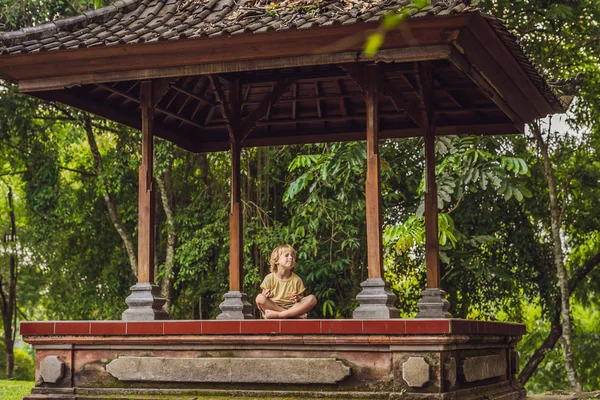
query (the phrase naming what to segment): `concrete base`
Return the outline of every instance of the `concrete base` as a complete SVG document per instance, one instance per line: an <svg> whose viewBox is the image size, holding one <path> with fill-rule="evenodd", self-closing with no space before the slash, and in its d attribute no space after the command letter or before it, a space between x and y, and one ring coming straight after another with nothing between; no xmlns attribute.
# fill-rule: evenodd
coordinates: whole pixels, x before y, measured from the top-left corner
<svg viewBox="0 0 600 400"><path fill-rule="evenodd" d="M353 311L353 319L388 319L399 318L399 311L395 307L396 297L389 289L389 283L380 278L369 278L361 283L362 291L356 296L359 303L359 307Z"/></svg>
<svg viewBox="0 0 600 400"><path fill-rule="evenodd" d="M138 283L131 287L132 293L125 301L129 308L122 314L123 321L140 321L169 320L169 314L162 309L167 300L160 296L160 288L156 285L148 283Z"/></svg>
<svg viewBox="0 0 600 400"><path fill-rule="evenodd" d="M525 392L516 379L516 354L513 348L524 332L524 325L460 320L396 320L302 320L129 322L115 321L61 321L20 324L24 340L36 350L36 385L27 399L134 399L215 396L274 398L288 397L307 398L470 400L524 400ZM56 364L57 359L64 367L52 369L52 379L48 379L48 372L40 367L44 364Z"/></svg>
<svg viewBox="0 0 600 400"><path fill-rule="evenodd" d="M224 294L224 301L218 306L222 312L215 318L218 320L231 320L254 319L254 315L252 313L252 307L247 299L247 295L238 291L230 291Z"/></svg>
<svg viewBox="0 0 600 400"><path fill-rule="evenodd" d="M418 303L419 311L415 318L425 318L429 319L434 318L452 318L452 315L448 311L450 304L445 298L445 293L443 290L435 288L436 289L425 289L421 294L421 299Z"/></svg>

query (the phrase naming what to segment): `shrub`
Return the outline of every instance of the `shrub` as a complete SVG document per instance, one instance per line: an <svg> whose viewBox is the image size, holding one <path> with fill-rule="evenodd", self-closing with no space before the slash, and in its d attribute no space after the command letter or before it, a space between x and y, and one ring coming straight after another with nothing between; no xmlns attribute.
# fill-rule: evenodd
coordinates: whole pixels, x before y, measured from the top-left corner
<svg viewBox="0 0 600 400"><path fill-rule="evenodd" d="M35 360L25 351L21 349L14 349L15 366L13 374L13 379L20 380L33 381L35 378ZM6 356L4 344L0 342L0 379L6 379Z"/></svg>

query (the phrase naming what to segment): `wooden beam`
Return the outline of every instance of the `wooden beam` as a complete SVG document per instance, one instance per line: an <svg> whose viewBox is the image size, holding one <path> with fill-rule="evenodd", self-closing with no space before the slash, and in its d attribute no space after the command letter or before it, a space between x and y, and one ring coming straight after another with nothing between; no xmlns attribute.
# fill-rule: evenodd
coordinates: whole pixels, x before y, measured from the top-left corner
<svg viewBox="0 0 600 400"><path fill-rule="evenodd" d="M424 127L424 123L422 119L422 113L419 106L408 102L401 94L394 90L390 84L383 79L383 74L378 74L376 84L379 92L391 98L398 111L403 110L407 113L417 126ZM355 63L353 64L346 64L340 65L365 93L367 84L364 80L365 72L364 73L365 64Z"/></svg>
<svg viewBox="0 0 600 400"><path fill-rule="evenodd" d="M364 47L364 41L379 25L378 21L369 23L338 25L297 30L286 30L256 34L226 35L216 37L134 44L123 46L98 46L73 50L26 53L2 56L3 62L0 68L0 74L17 80L55 77L81 74L108 73L154 68L162 68L186 66L212 63L260 60L285 57L297 57L345 52L353 52L355 61ZM382 49L425 46L451 43L456 37L460 28L468 22L471 16L466 14L446 17L407 19L402 25L408 29L389 31ZM151 78L139 76L135 79ZM350 43L349 37L354 38Z"/></svg>
<svg viewBox="0 0 600 400"><path fill-rule="evenodd" d="M204 126L196 122L182 116L176 113L160 107L154 107L155 111L159 113L163 114L180 121L200 129L204 128ZM95 84L99 87L106 90L119 95L135 103L140 104L140 100L134 96L121 90L115 88L105 84Z"/></svg>
<svg viewBox="0 0 600 400"><path fill-rule="evenodd" d="M495 104L514 122L516 126L523 126L523 131L520 133L524 133L524 119L516 112L513 108L499 93L479 71L471 65L464 55L454 48L451 53L449 61L452 63L484 91Z"/></svg>
<svg viewBox="0 0 600 400"><path fill-rule="evenodd" d="M159 78L161 79L156 79L152 81L153 87L153 94L152 105L157 106L160 101L163 97L169 90L173 82L179 78Z"/></svg>
<svg viewBox="0 0 600 400"><path fill-rule="evenodd" d="M292 66L309 66L330 64L351 63L359 61L408 62L427 60L448 59L451 47L449 44L384 49L380 50L375 57L370 58L356 52L340 52L332 54L308 55L289 57L281 55L262 59L225 62L200 62L196 64L181 66L159 67L149 67L145 65L118 71L93 72L83 71L62 76L47 75L43 78L27 77L19 77L18 87L21 92L30 92L62 89L85 84L114 82L131 80L202 75L284 68ZM3 61L7 56L2 56Z"/></svg>
<svg viewBox="0 0 600 400"><path fill-rule="evenodd" d="M227 98L225 94L224 90L221 84L219 76L215 75L209 75L210 82L213 86L215 95L220 104L223 117L226 119L227 125L229 130L230 140L235 140L237 132L236 126L237 122L230 107L230 103Z"/></svg>
<svg viewBox="0 0 600 400"><path fill-rule="evenodd" d="M391 98L394 105L398 111L404 110L409 117L414 121L417 126L421 127L425 127L425 122L423 119L422 112L419 107L419 106L413 103L409 103L402 94L393 89L390 83L385 80L380 79L380 82L383 81L381 85L385 89L383 93Z"/></svg>
<svg viewBox="0 0 600 400"><path fill-rule="evenodd" d="M59 91L37 92L32 95L46 101L59 102L93 114L98 116L103 117L130 127L134 129L141 130L142 126L140 119L126 115L103 104L98 103L76 95L65 90ZM170 131L159 126L154 127L154 134L161 138L172 142L183 149L193 152L199 152L196 143L183 133Z"/></svg>
<svg viewBox="0 0 600 400"><path fill-rule="evenodd" d="M203 98L199 96L194 95L194 94L183 89L173 84L172 83L171 88L172 89L186 95L202 103L212 106L214 105L214 103Z"/></svg>
<svg viewBox="0 0 600 400"><path fill-rule="evenodd" d="M138 231L138 283L149 283L154 284L154 258L155 238L154 234L155 208L155 196L153 184L153 118L153 107L152 103L153 95L153 86L151 81L142 81L140 88L140 105L142 113L142 160L139 169L139 208Z"/></svg>
<svg viewBox="0 0 600 400"><path fill-rule="evenodd" d="M438 227L438 214L437 189L435 173L435 113L433 93L434 93L434 85L433 68L430 63L419 63L419 72L418 76L422 102L424 111L425 131L425 167L426 171L425 184L425 220L426 242L426 268L427 288L440 288L441 284L440 273L439 248Z"/></svg>
<svg viewBox="0 0 600 400"><path fill-rule="evenodd" d="M360 141L365 140L365 130L340 132L333 133L329 131L316 131L310 134L303 134L291 129L289 132L279 132L280 136L276 137L249 137L244 143L244 147L280 146L287 145L337 142ZM436 136L473 134L484 135L499 135L520 134L523 127L517 127L511 123L498 123L496 124L477 124L458 126L437 127L436 132ZM403 129L384 129L379 131L379 139L397 139L423 136L423 129L412 127ZM198 152L204 152L227 151L230 147L229 140L222 140L224 141L202 142L197 143Z"/></svg>
<svg viewBox="0 0 600 400"><path fill-rule="evenodd" d="M366 65L364 71L364 88L366 107L366 154L367 162L366 185L366 219L367 241L367 252L368 278L383 278L382 222L381 205L380 168L378 137L378 92L377 77L379 72L377 65Z"/></svg>
<svg viewBox="0 0 600 400"><path fill-rule="evenodd" d="M499 35L490 24L491 22L489 18L478 15L469 23L468 28L473 34L473 37L478 41L480 46L490 55L493 60L507 75L521 93L536 110L538 114L537 118L541 118L550 113L565 111L560 109L554 110L545 95L541 93L538 86L536 86L512 53L502 41Z"/></svg>
<svg viewBox="0 0 600 400"><path fill-rule="evenodd" d="M348 113L345 101L347 95L344 92L340 79L337 79L336 81L339 93L339 97L338 95L339 101L340 111L343 116L347 116L349 114Z"/></svg>
<svg viewBox="0 0 600 400"><path fill-rule="evenodd" d="M293 81L291 80L287 80L285 81L281 81L276 83L272 91L266 94L261 101L256 109L251 112L243 121L240 128L240 133L242 136L242 141L246 139L259 120L265 116L265 114L270 107L277 102L284 93L288 91Z"/></svg>

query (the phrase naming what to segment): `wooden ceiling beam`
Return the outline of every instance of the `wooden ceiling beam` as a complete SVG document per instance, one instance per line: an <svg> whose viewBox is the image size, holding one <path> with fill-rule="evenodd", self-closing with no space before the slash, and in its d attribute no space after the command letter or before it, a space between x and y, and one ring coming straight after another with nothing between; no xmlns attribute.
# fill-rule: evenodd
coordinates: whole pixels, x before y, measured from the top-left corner
<svg viewBox="0 0 600 400"><path fill-rule="evenodd" d="M325 131L308 135L300 134L296 130L287 132L277 131L278 136L258 137L250 137L244 142L244 147L279 146L284 145L356 141L361 141L365 140L365 134L364 130L347 132L333 133ZM501 123L499 124L473 124L457 126L445 126L437 127L436 132L436 136L452 135L497 135L516 134L521 133L513 123ZM423 136L423 129L418 127L413 128L399 129L383 129L379 131L379 135L380 139L396 139ZM229 141L214 141L207 143L197 143L198 152L204 152L225 151L229 149ZM206 136L210 135L209 129Z"/></svg>
<svg viewBox="0 0 600 400"><path fill-rule="evenodd" d="M252 111L243 121L241 125L242 140L245 140L260 119L264 117L266 112L272 105L276 103L283 94L288 91L294 80L284 80L276 83L271 91L264 96L257 108Z"/></svg>
<svg viewBox="0 0 600 400"><path fill-rule="evenodd" d="M239 128L239 122L234 114L234 110L232 110L231 105L226 96L218 75L209 75L209 78L214 90L215 95L220 105L223 117L225 118L228 126L230 140L235 141L235 139L239 134L238 130Z"/></svg>
<svg viewBox="0 0 600 400"><path fill-rule="evenodd" d="M380 75L377 83L379 92L391 98L398 111L404 110L416 124L421 127L424 127L423 115L418 105L408 102L401 93L395 91L391 85ZM364 78L365 73L363 64L356 63L354 64L345 64L341 66L365 92L366 83Z"/></svg>
<svg viewBox="0 0 600 400"><path fill-rule="evenodd" d="M173 81L177 80L177 78L159 78L161 79L156 79L152 81L152 93L153 95L152 104L155 108L162 98L166 95L169 90L171 86Z"/></svg>
<svg viewBox="0 0 600 400"><path fill-rule="evenodd" d="M482 89L484 84L479 82L481 78L488 82L487 86L493 89L487 94L493 96L493 100L502 98L505 103L510 105L514 113L518 115L518 120L525 121L530 121L537 117L542 117L547 114L539 111L530 101L530 97L535 97L535 88L524 83L520 85L511 73L512 69L504 70L502 63L495 59L495 55L488 45L481 43L474 31L470 29L465 29L458 38L457 44L463 53L460 58L466 61L461 67L467 67L466 75L478 84ZM458 58L459 54L453 57Z"/></svg>
<svg viewBox="0 0 600 400"><path fill-rule="evenodd" d="M339 93L339 96L337 96L339 100L340 111L343 116L347 116L348 115L348 111L346 105L345 98L346 100L346 94L345 94L340 80L336 80L337 85Z"/></svg>
<svg viewBox="0 0 600 400"><path fill-rule="evenodd" d="M515 126L519 126L522 134L524 131L524 120L509 104L477 69L473 67L465 57L455 49L451 54L450 60L457 68L463 72L478 85L497 106L515 123Z"/></svg>
<svg viewBox="0 0 600 400"><path fill-rule="evenodd" d="M155 107L156 112L158 112L167 116L178 120L186 123L195 127L202 129L203 125L163 108L159 107ZM121 90L115 88L108 85L102 84L97 84L97 86L105 90L119 95L135 103L140 104L140 100L134 96L127 93Z"/></svg>
<svg viewBox="0 0 600 400"><path fill-rule="evenodd" d="M207 105L213 106L215 104L203 98L183 89L183 88L177 86L173 84L169 87L174 90L178 92L186 95L198 101Z"/></svg>
<svg viewBox="0 0 600 400"><path fill-rule="evenodd" d="M71 93L64 91L53 91L49 92L36 92L34 96L47 101L56 101L93 114L103 117L130 127L134 129L141 130L141 119L125 115L105 105L79 97ZM189 137L178 132L172 132L159 125L156 125L154 131L157 136L169 141L186 150L193 152L198 152L197 146Z"/></svg>

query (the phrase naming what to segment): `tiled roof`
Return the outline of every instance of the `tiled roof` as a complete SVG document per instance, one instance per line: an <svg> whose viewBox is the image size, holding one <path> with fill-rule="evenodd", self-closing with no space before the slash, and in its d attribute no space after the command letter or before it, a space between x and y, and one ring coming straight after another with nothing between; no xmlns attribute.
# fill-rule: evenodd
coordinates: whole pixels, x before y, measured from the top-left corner
<svg viewBox="0 0 600 400"><path fill-rule="evenodd" d="M472 10L464 0L439 0L420 10L411 5L411 0L290 0L263 6L261 0L119 0L109 6L77 16L11 32L0 33L0 54L15 54L133 43L141 43L253 32L261 32L292 29L301 29L339 24L352 24L364 21L379 21L387 13L405 8L412 18L434 15L444 15L468 12Z"/></svg>

